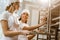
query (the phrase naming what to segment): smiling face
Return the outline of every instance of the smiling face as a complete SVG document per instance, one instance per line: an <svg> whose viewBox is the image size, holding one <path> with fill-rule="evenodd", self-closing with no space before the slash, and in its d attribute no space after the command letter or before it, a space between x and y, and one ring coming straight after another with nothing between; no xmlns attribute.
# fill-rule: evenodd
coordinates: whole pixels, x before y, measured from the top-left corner
<svg viewBox="0 0 60 40"><path fill-rule="evenodd" d="M23 12L25 13L21 14L21 20L26 23L28 19L28 13L27 12Z"/></svg>

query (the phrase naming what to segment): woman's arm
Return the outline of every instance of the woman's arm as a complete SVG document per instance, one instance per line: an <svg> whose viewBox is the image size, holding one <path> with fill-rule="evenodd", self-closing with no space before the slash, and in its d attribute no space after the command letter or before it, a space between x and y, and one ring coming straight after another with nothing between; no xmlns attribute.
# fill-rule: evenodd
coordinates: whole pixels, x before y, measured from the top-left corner
<svg viewBox="0 0 60 40"><path fill-rule="evenodd" d="M39 24L35 26L27 27L26 26L22 29L27 30L33 30L42 26L47 23L46 22L47 17L45 17L40 20L43 21Z"/></svg>
<svg viewBox="0 0 60 40"><path fill-rule="evenodd" d="M25 30L30 30L28 31L33 30L42 26L47 22L44 22L35 26L27 27L26 26L22 29Z"/></svg>
<svg viewBox="0 0 60 40"><path fill-rule="evenodd" d="M7 36L12 37L23 33L20 32L12 31L10 31L8 27L8 23L7 20L1 20L2 27L4 35Z"/></svg>

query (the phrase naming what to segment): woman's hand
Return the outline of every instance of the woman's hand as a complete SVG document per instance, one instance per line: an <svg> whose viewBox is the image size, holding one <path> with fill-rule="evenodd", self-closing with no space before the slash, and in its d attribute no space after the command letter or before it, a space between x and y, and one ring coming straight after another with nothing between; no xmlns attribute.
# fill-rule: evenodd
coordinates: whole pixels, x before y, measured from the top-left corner
<svg viewBox="0 0 60 40"><path fill-rule="evenodd" d="M44 21L42 23L38 24L38 26L42 26L48 22Z"/></svg>
<svg viewBox="0 0 60 40"><path fill-rule="evenodd" d="M22 34L26 34L24 35L29 34L32 32L27 30L22 30L22 32L21 30Z"/></svg>
<svg viewBox="0 0 60 40"><path fill-rule="evenodd" d="M47 23L46 20L47 22L47 17L42 18L40 19L41 21L40 25L39 23L38 26L42 26Z"/></svg>
<svg viewBox="0 0 60 40"><path fill-rule="evenodd" d="M47 19L47 17L45 16L39 20L44 21L48 20Z"/></svg>
<svg viewBox="0 0 60 40"><path fill-rule="evenodd" d="M38 33L43 33L45 31L41 30L34 30Z"/></svg>

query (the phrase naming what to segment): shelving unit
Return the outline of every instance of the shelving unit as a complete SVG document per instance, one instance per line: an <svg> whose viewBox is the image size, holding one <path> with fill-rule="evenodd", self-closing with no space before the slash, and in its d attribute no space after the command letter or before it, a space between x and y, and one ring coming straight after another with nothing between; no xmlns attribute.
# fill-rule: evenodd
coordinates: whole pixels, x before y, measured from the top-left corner
<svg viewBox="0 0 60 40"><path fill-rule="evenodd" d="M45 34L44 32L44 35L47 35L47 39L44 40L59 40L58 37L59 36L58 33L59 31L58 30L60 26L59 27L60 21L59 22L60 18L60 14L59 16L60 12L59 13L60 10L60 5L58 6L54 7L56 8L49 9L49 15L47 21L48 19L47 23L48 22L47 26L48 24L48 33ZM40 39L40 38L37 38L37 40ZM43 34L42 32L41 34ZM43 39L41 38L43 40L45 39Z"/></svg>
<svg viewBox="0 0 60 40"><path fill-rule="evenodd" d="M50 21L51 21L50 28L49 32L50 30L50 34L54 34L54 38L53 36L52 38L53 35L50 35L49 37L50 39L48 40L54 40L52 39L57 40L58 40L58 32L60 21L59 23L60 15L59 17L60 12L59 14L60 8L59 9L60 5L51 10L51 14L50 12L51 16L50 15L51 19Z"/></svg>

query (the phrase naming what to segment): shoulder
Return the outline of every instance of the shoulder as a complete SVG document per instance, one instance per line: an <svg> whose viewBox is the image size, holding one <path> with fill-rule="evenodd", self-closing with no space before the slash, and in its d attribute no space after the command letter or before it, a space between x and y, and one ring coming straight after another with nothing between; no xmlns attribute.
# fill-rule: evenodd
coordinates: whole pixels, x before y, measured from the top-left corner
<svg viewBox="0 0 60 40"><path fill-rule="evenodd" d="M2 16L1 20L7 20L9 16L9 13L6 11L5 10L2 14Z"/></svg>
<svg viewBox="0 0 60 40"><path fill-rule="evenodd" d="M1 14L4 15L8 15L8 11L5 11Z"/></svg>

